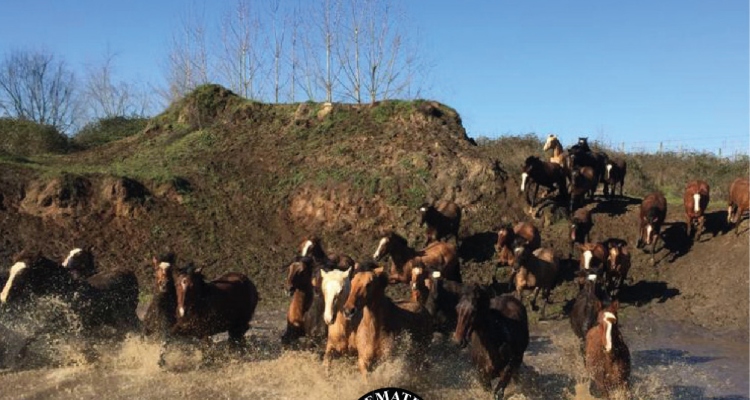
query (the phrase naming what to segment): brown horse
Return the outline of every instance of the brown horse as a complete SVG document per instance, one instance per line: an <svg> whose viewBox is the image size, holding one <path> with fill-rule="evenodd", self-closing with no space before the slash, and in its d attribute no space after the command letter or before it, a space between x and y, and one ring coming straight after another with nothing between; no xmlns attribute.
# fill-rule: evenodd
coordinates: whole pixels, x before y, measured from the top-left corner
<svg viewBox="0 0 750 400"><path fill-rule="evenodd" d="M619 303L615 301L599 312L597 320L598 324L591 328L586 335L585 365L592 378L592 385L595 390L602 393L607 397L616 390L627 390L631 367L630 353L617 324L617 311Z"/></svg>
<svg viewBox="0 0 750 400"><path fill-rule="evenodd" d="M531 223L522 221L517 223L513 228L509 223L498 230L498 239L495 246L495 249L498 255L498 265L503 266L513 265L515 258L513 249L520 246L526 246L532 251L541 246L541 237L538 229Z"/></svg>
<svg viewBox="0 0 750 400"><path fill-rule="evenodd" d="M603 270L591 270L589 271L579 271L579 276L583 274L583 284L579 286L579 291L570 314L570 320L573 331L576 336L583 341L590 328L596 324L599 311L603 308L604 303L609 303L610 299L603 285ZM582 345L581 350L585 350Z"/></svg>
<svg viewBox="0 0 750 400"><path fill-rule="evenodd" d="M152 257L152 262L155 285L153 293L153 297L148 306L143 321L143 331L146 336L158 335L162 340L166 340L177 320L176 312L177 308L177 296L172 271L175 261L175 255L172 253Z"/></svg>
<svg viewBox="0 0 750 400"><path fill-rule="evenodd" d="M578 168L574 168L571 173L571 178L569 188L570 205L569 210L572 215L579 206L582 206L586 194L589 194L590 199L593 199L597 187L595 171L592 167L585 166Z"/></svg>
<svg viewBox="0 0 750 400"><path fill-rule="evenodd" d="M401 282L409 283L412 275L411 271L414 266L420 264L441 272L446 279L462 282L456 246L450 243L442 242L434 242L424 249L419 251L409 247L406 239L390 230L380 240L373 256L374 260L380 260L388 254L391 258L390 279L391 283Z"/></svg>
<svg viewBox="0 0 750 400"><path fill-rule="evenodd" d="M290 264L288 268L288 274L286 282L286 290L292 298L287 315L287 327L281 339L283 344L289 344L300 337L321 338L327 335L326 324L322 321L323 311L323 301L322 297L313 284L314 267L312 257L301 257Z"/></svg>
<svg viewBox="0 0 750 400"><path fill-rule="evenodd" d="M419 209L421 215L420 226L426 225L426 238L425 247L431 242L440 240L452 234L457 244L459 239L459 231L462 212L460 206L453 202L448 200L441 200L433 205L426 203L422 205Z"/></svg>
<svg viewBox="0 0 750 400"><path fill-rule="evenodd" d="M727 221L728 225L735 224L735 234L739 235L739 227L743 217L744 213L750 209L750 182L748 178L737 178L731 183L729 191L728 202Z"/></svg>
<svg viewBox="0 0 750 400"><path fill-rule="evenodd" d="M607 290L611 296L615 297L619 292L627 277L631 264L631 259L626 241L619 239L609 239L603 243L608 250L608 255L605 272L605 283Z"/></svg>
<svg viewBox="0 0 750 400"><path fill-rule="evenodd" d="M585 243L577 247L579 247L581 254L579 261L580 269L586 271L593 269L604 269L607 258L607 249L602 243Z"/></svg>
<svg viewBox="0 0 750 400"><path fill-rule="evenodd" d="M543 161L537 157L533 156L528 156L522 167L521 180L521 192L525 192L528 187L530 194L531 184L534 184L534 191L530 200L527 194L527 201L533 210L536 205L539 187L540 185L545 187L552 191L556 190L561 192L565 190L567 177L565 172L562 167L558 164Z"/></svg>
<svg viewBox="0 0 750 400"><path fill-rule="evenodd" d="M570 234L570 247L569 252L572 256L575 244L582 244L590 241L590 232L593 226L593 222L591 212L589 209L583 208L575 210L571 219Z"/></svg>
<svg viewBox="0 0 750 400"><path fill-rule="evenodd" d="M334 253L328 254L324 251L321 238L314 235L313 236L305 237L299 247L300 256L305 257L311 257L318 266L324 266L344 270L353 267L355 263L353 259L349 256L344 254Z"/></svg>
<svg viewBox="0 0 750 400"><path fill-rule="evenodd" d="M649 194L643 200L640 207L639 221L640 225L639 230L639 235L636 246L638 248L642 248L650 244L652 246L651 251L651 256L650 261L652 265L656 263L654 258L656 245L661 233L661 227L666 217L667 211L667 203L666 199L662 193L657 191Z"/></svg>
<svg viewBox="0 0 750 400"><path fill-rule="evenodd" d="M625 178L627 171L627 164L625 160L620 160L610 159L606 164L603 178L604 186L603 190L606 197L611 197L615 195L617 185L620 186L619 196L623 197L623 189Z"/></svg>
<svg viewBox="0 0 750 400"><path fill-rule="evenodd" d="M457 321L456 306L461 296L463 285L460 283L443 279L439 271L432 271L428 268L417 267L412 270L413 274L412 281L412 300L421 303L432 317L433 321L433 325L436 331L449 332L454 330Z"/></svg>
<svg viewBox="0 0 750 400"><path fill-rule="evenodd" d="M207 282L201 272L200 268L191 266L174 272L174 280L177 297L177 322L173 329L173 333L184 336L198 337L206 342L211 335L228 331L230 343L237 345L244 343L244 335L249 328L249 323L253 316L259 299L257 289L251 280L243 274L237 273L227 273L212 281Z"/></svg>
<svg viewBox="0 0 750 400"><path fill-rule="evenodd" d="M516 258L510 280L515 282L515 292L518 299L522 299L522 294L525 289L533 289L533 295L531 305L533 310L537 310L536 303L539 292L543 291L544 303L541 312L541 318L545 316L546 305L549 301L551 291L556 282L559 270L559 261L552 248L541 248L537 249L532 252L524 247L519 247L514 250Z"/></svg>
<svg viewBox="0 0 750 400"><path fill-rule="evenodd" d="M710 187L705 181L699 180L688 182L683 197L683 201L685 209L687 235L692 238L697 232L697 236L696 240L699 240L704 230L705 218L705 211L708 205L710 198Z"/></svg>
<svg viewBox="0 0 750 400"><path fill-rule="evenodd" d="M344 305L344 317L352 320L361 311L361 320L356 332L356 343L358 358L358 367L363 376L367 381L368 372L371 371L375 362L389 357L393 352L396 340L396 336L402 332L410 333L418 349L426 347L431 337L431 323L430 316L427 312L419 303L411 302L394 302L384 294L389 280L388 275L381 267L372 271L365 271L356 273L351 281L350 293Z"/></svg>
<svg viewBox="0 0 750 400"><path fill-rule="evenodd" d="M517 372L523 361L523 357L529 342L528 320L526 310L522 303L511 295L493 296L488 290L474 285L465 288L456 309L458 319L453 337L454 341L462 347L469 345L472 360L479 372L481 381L487 388L491 388L491 380L497 376L499 380L493 391L495 399L503 399L506 386Z"/></svg>

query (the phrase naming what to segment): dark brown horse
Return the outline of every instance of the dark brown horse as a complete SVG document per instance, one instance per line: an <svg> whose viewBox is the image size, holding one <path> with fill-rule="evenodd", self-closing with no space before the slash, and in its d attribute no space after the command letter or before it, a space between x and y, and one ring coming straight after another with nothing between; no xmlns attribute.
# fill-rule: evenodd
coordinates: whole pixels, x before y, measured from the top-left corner
<svg viewBox="0 0 750 400"><path fill-rule="evenodd" d="M433 271L428 268L414 268L412 280L412 301L416 301L423 305L428 312L432 317L434 330L442 332L452 332L455 328L457 319L456 306L462 294L463 285L460 283L443 279L440 271Z"/></svg>
<svg viewBox="0 0 750 400"><path fill-rule="evenodd" d="M513 228L509 223L498 230L498 239L495 246L496 253L498 254L498 266L504 266L513 265L515 258L513 249L520 246L526 246L532 251L541 246L541 237L538 229L532 223L523 221L517 223Z"/></svg>
<svg viewBox="0 0 750 400"><path fill-rule="evenodd" d="M319 290L314 290L321 285L313 285L313 274L315 270L312 258L308 257L302 257L289 264L286 285L286 290L292 298L287 315L287 327L281 339L283 344L289 344L301 337L322 338L327 335L327 327L323 320L323 299Z"/></svg>
<svg viewBox="0 0 750 400"><path fill-rule="evenodd" d="M469 345L472 360L480 374L481 382L489 389L493 378L498 376L499 380L493 391L495 399L503 399L506 386L517 372L523 361L523 357L529 342L528 320L526 310L522 303L511 295L494 296L488 290L475 285L466 287L456 308L457 316L457 325L452 339L462 347Z"/></svg>
<svg viewBox="0 0 750 400"><path fill-rule="evenodd" d="M530 200L527 194L527 201L533 209L536 205L539 187L540 185L545 187L552 191L556 190L561 191L565 191L566 185L566 175L562 166L558 164L544 161L534 156L528 156L522 167L520 192L524 192L528 189L531 193L531 185L534 184L534 190Z"/></svg>
<svg viewBox="0 0 750 400"><path fill-rule="evenodd" d="M212 335L223 332L228 332L230 342L237 345L244 343L244 335L247 331L259 299L257 289L251 280L243 274L237 273L227 273L212 281L206 281L199 268L189 267L174 272L174 282L177 295L177 322L173 329L173 333L183 336L190 336L199 338L205 341Z"/></svg>
<svg viewBox="0 0 750 400"><path fill-rule="evenodd" d="M428 203L423 204L419 209L421 215L420 226L426 225L426 238L425 247L432 241L437 241L452 235L458 244L459 232L462 211L459 205L449 200L440 200L433 205Z"/></svg>
<svg viewBox="0 0 750 400"><path fill-rule="evenodd" d="M585 196L588 192L590 198L593 199L597 186L595 172L593 168L586 166L578 168L574 168L571 173L571 179L569 187L570 205L569 210L571 214L579 207L583 205Z"/></svg>
<svg viewBox="0 0 750 400"><path fill-rule="evenodd" d="M373 271L364 271L356 273L352 278L349 296L344 304L344 315L348 320L353 318L361 312L361 320L356 332L356 338L359 369L365 379L376 361L390 357L394 349L396 336L400 333L405 331L411 334L412 338L417 345L417 350L427 346L431 338L431 319L426 310L418 303L408 301L404 302L394 302L385 295L385 289L388 284L388 275L381 267Z"/></svg>
<svg viewBox="0 0 750 400"><path fill-rule="evenodd" d="M705 181L699 180L688 182L683 197L683 201L685 210L687 235L692 238L697 232L697 236L696 240L700 240L700 237L703 233L705 221L705 211L710 200L710 186Z"/></svg>
<svg viewBox="0 0 750 400"><path fill-rule="evenodd" d="M559 259L551 248L541 248L537 249L532 252L524 247L519 247L514 250L516 258L511 276L511 281L515 282L515 293L518 299L521 300L524 289L533 289L533 296L531 302L532 310L537 310L536 302L539 292L543 292L544 301L541 312L541 318L544 318L545 314L546 306L549 301L551 291L556 283L559 271Z"/></svg>
<svg viewBox="0 0 750 400"><path fill-rule="evenodd" d="M86 249L80 248L72 249L61 265L65 268L77 279L86 279L92 276L98 272L94 261L92 249L88 248Z"/></svg>
<svg viewBox="0 0 750 400"><path fill-rule="evenodd" d="M656 244L661 234L661 228L667 213L667 203L666 199L662 193L657 191L646 196L643 200L640 207L639 222L639 235L636 246L638 248L642 248L651 244L651 256L650 261L652 265L655 264L655 254Z"/></svg>
<svg viewBox="0 0 750 400"><path fill-rule="evenodd" d="M576 244L582 244L590 241L590 232L593 226L593 222L590 209L580 208L575 211L571 219L570 234L570 246L569 253L573 255L573 249Z"/></svg>
<svg viewBox="0 0 750 400"><path fill-rule="evenodd" d="M605 286L609 294L613 297L617 296L627 278L631 264L631 259L628 248L627 242L625 240L610 238L602 244L608 249L608 255L605 272Z"/></svg>
<svg viewBox="0 0 750 400"><path fill-rule="evenodd" d="M623 189L625 178L627 171L627 164L625 160L620 160L610 159L606 164L603 178L604 186L604 195L608 197L614 197L618 184L620 188L619 193L621 198L623 195Z"/></svg>
<svg viewBox="0 0 750 400"><path fill-rule="evenodd" d="M750 207L750 180L747 178L736 178L730 185L728 200L727 222L730 227L733 223L735 226L735 234L739 235L739 227L745 213Z"/></svg>
<svg viewBox="0 0 750 400"><path fill-rule="evenodd" d="M631 367L631 363L629 350L619 329L617 316L618 302L614 301L610 305L599 312L596 325L589 330L586 336L585 366L592 378L592 385L596 392L602 393L605 397L609 397L614 391L628 390Z"/></svg>
<svg viewBox="0 0 750 400"><path fill-rule="evenodd" d="M581 271L579 274L583 275L584 283L580 286L579 291L570 314L570 321L574 334L583 342L589 329L596 324L599 311L603 308L603 304L609 304L609 298L603 286L602 270L592 270L590 271ZM582 344L581 351L585 350Z"/></svg>
<svg viewBox="0 0 750 400"><path fill-rule="evenodd" d="M380 260L387 255L390 255L392 262L389 276L392 283L398 282L409 283L412 275L411 270L416 265L422 265L441 272L446 279L462 282L456 246L450 243L442 242L436 242L431 244L425 249L418 251L408 246L407 240L394 232L388 231L379 241L378 246L373 256L374 260Z"/></svg>

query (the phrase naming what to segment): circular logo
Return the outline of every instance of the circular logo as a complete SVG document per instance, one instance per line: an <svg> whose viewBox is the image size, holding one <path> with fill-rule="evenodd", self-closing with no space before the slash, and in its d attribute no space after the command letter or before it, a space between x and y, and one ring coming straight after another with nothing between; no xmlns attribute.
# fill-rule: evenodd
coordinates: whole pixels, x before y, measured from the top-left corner
<svg viewBox="0 0 750 400"><path fill-rule="evenodd" d="M420 396L414 393L404 389L390 387L388 388L382 388L374 390L360 397L359 400L424 400Z"/></svg>

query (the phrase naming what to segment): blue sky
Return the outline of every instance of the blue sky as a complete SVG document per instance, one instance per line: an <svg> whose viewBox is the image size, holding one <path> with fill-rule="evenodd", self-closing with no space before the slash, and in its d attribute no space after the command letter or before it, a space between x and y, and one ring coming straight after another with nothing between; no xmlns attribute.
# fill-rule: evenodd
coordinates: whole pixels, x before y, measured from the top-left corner
<svg viewBox="0 0 750 400"><path fill-rule="evenodd" d="M723 152L748 151L750 111L748 2L735 0L717 1L493 1L410 1L402 3L409 15L407 31L418 37L425 55L432 63L430 84L427 95L459 110L469 135L475 137L534 132L540 135L556 132L567 146L578 136L586 136L630 149L656 149L661 141L668 148L706 149L714 151L723 146ZM117 54L115 65L122 79L157 85L163 84L165 55L169 40L186 8L186 1L5 0L0 13L0 54L15 48L47 48L76 68L101 59L108 48ZM212 24L234 0L207 2L205 19Z"/></svg>

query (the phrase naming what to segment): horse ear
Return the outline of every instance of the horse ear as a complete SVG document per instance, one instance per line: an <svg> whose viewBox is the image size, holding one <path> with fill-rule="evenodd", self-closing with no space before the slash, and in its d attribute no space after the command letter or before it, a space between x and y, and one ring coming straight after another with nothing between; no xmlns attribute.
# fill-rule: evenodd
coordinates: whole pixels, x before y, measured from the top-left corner
<svg viewBox="0 0 750 400"><path fill-rule="evenodd" d="M320 275L322 279L326 279L325 278L327 274L327 273L324 268L323 270L322 268L318 271L320 271Z"/></svg>
<svg viewBox="0 0 750 400"><path fill-rule="evenodd" d="M349 276L350 276L354 268L355 267L349 267L345 272L346 275ZM321 270L321 274L323 271L324 270Z"/></svg>
<svg viewBox="0 0 750 400"><path fill-rule="evenodd" d="M159 267L159 263L156 257L157 256L152 256L152 264L154 268L158 268Z"/></svg>

